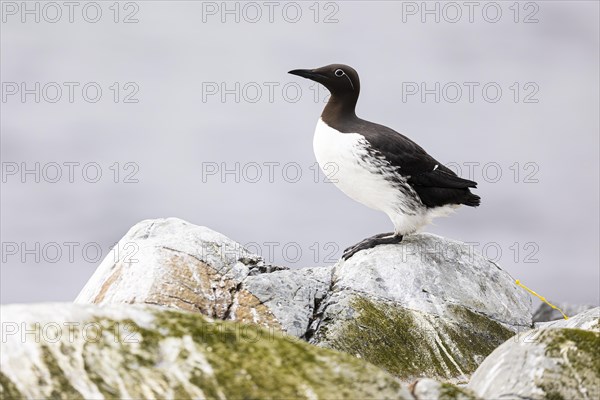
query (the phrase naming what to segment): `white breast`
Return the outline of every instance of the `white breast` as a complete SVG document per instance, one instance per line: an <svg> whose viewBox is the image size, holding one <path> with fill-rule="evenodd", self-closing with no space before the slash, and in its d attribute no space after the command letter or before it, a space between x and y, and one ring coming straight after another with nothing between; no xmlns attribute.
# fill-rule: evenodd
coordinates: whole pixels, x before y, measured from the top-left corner
<svg viewBox="0 0 600 400"><path fill-rule="evenodd" d="M320 119L314 134L313 146L316 158L321 168L329 180L347 195L353 199L371 208L386 212L391 211L398 195L398 190L380 173L375 165L370 165L364 161L368 155L366 147L368 144L362 135L355 133L342 133L332 128Z"/></svg>
<svg viewBox="0 0 600 400"><path fill-rule="evenodd" d="M320 118L317 124L313 141L314 153L319 164L327 178L349 197L373 209L385 212L391 219L397 233L406 234L414 232L431 220L427 211L409 185L391 181L386 178L386 169L392 168L384 161L374 160L372 155L368 151L368 143L364 137L357 133L342 133L329 126ZM402 191L398 186L402 184Z"/></svg>

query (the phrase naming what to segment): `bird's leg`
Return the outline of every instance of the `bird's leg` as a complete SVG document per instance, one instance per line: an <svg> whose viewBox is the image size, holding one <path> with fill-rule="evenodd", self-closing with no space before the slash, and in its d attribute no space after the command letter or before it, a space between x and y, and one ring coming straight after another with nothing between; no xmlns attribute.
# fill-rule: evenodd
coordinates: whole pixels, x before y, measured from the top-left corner
<svg viewBox="0 0 600 400"><path fill-rule="evenodd" d="M404 236L400 235L390 232L372 236L372 237L365 239L358 243L344 250L342 257L342 259L347 260L359 251L369 249L381 244L396 244L401 242L403 237Z"/></svg>
<svg viewBox="0 0 600 400"><path fill-rule="evenodd" d="M360 246L368 242L378 239L393 236L394 234L393 232L390 232L386 233L381 233L365 239L360 242L353 245L345 249L343 254L345 254L349 252L355 248Z"/></svg>

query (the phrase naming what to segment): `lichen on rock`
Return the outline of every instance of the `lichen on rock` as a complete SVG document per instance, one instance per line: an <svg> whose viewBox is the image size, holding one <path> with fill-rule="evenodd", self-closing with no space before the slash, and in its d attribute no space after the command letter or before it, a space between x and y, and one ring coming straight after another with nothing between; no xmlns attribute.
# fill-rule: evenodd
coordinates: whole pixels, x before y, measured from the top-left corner
<svg viewBox="0 0 600 400"><path fill-rule="evenodd" d="M121 398L176 399L199 398L216 399L303 398L307 399L350 398L379 398L419 400L510 398L547 399L600 398L600 358L600 308L587 310L569 319L538 323L532 331L531 299L504 270L465 244L428 234L409 235L401 244L376 246L329 267L292 269L270 265L229 238L211 230L174 218L142 221L131 229L101 264L73 304L53 304L1 306L3 340L0 344L0 394L2 398L113 399Z"/></svg>
<svg viewBox="0 0 600 400"><path fill-rule="evenodd" d="M6 398L56 398L61 399L94 398L116 399L127 398L168 399L207 398L214 399L317 398L369 398L412 399L410 393L397 379L364 361L345 354L312 346L302 341L252 325L231 322L211 321L198 314L139 305L101 307L64 304L2 306L2 323L25 324L31 333L34 326L41 328L39 341L30 333L30 340L21 340L22 331L8 335L1 345L0 393ZM68 334L64 331L58 336L48 337L45 332L50 325L77 327Z"/></svg>
<svg viewBox="0 0 600 400"><path fill-rule="evenodd" d="M472 392L464 387L460 387L447 383L440 382L426 378L424 379L420 379L411 384L411 392L415 399L416 400L429 400L433 399L442 400L478 400L479 398Z"/></svg>
<svg viewBox="0 0 600 400"><path fill-rule="evenodd" d="M381 367L408 382L419 377L428 377L455 383L465 383L488 354L519 330L531 327L531 302L527 294L515 285L513 279L496 265L462 244L429 234L410 235L400 245L384 245L358 253L348 260L339 262L333 269L331 287L321 304L315 333L311 339L312 343L356 354Z"/></svg>
<svg viewBox="0 0 600 400"><path fill-rule="evenodd" d="M461 323L449 318L445 319L422 312L406 309L389 302L379 302L358 296L350 303L356 315L342 324L339 330L329 329L318 337L320 344L351 354L355 354L372 363L409 382L420 377L434 377L445 380L466 383L470 374L475 371L481 361L499 345L512 336L513 332L496 322L458 306L452 307L452 312L459 316Z"/></svg>
<svg viewBox="0 0 600 400"><path fill-rule="evenodd" d="M520 334L501 345L485 360L472 377L468 387L483 398L527 398L536 400L549 399L596 399L600 397L600 360L597 355L600 348L600 332L580 329L562 328L532 330Z"/></svg>
<svg viewBox="0 0 600 400"><path fill-rule="evenodd" d="M559 330L542 332L537 340L546 344L545 356L557 360L561 370L558 376L551 370L545 370L538 385L545 393L547 398L563 398L572 393L576 393L583 398L595 399L600 398L600 333L578 329L557 329Z"/></svg>
<svg viewBox="0 0 600 400"><path fill-rule="evenodd" d="M429 234L409 235L399 245L385 245L357 253L350 259L329 267L293 269L266 265L260 257L245 250L241 245L218 233L175 218L141 221L122 238L114 252L106 258L77 298L76 303L114 304L131 303L154 304L203 314L213 318L249 323L275 329L324 347L333 347L364 358L406 380L427 375L452 382L466 382L473 371L494 348L515 332L531 326L531 301L507 273L465 244ZM372 341L361 344L361 337L366 331ZM383 337L397 337L395 343ZM402 362L409 355L413 362ZM355 317L362 321L360 327L356 324Z"/></svg>

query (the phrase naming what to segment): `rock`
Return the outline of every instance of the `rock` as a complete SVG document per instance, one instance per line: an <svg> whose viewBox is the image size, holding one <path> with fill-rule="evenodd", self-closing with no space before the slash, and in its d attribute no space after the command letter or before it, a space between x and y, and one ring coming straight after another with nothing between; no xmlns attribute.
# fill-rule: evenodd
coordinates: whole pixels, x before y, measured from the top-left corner
<svg viewBox="0 0 600 400"><path fill-rule="evenodd" d="M541 303L539 307L536 310L533 315L533 322L535 323L551 321L564 319L563 315L557 310L551 307L545 303ZM595 306L589 305L558 304L557 307L559 308L569 317L576 315L586 310L593 308Z"/></svg>
<svg viewBox="0 0 600 400"><path fill-rule="evenodd" d="M443 383L430 379L424 378L426 379L419 379L411 385L411 392L416 400L446 399L467 400L476 400L479 398L472 392L465 388L461 388L448 383Z"/></svg>
<svg viewBox="0 0 600 400"><path fill-rule="evenodd" d="M273 327L299 337L304 336L312 319L314 305L329 286L330 268L308 269L293 272L284 267L266 265L258 255L249 252L236 242L205 227L197 226L176 218L143 221L135 225L106 257L76 299L75 303L88 304L142 303L158 305L188 311L198 312L213 318L258 324L265 327Z"/></svg>
<svg viewBox="0 0 600 400"><path fill-rule="evenodd" d="M566 320L564 318L559 320L547 322L543 322L536 324L536 328L574 328L593 331L600 332L600 306L595 308L589 309L571 317Z"/></svg>
<svg viewBox="0 0 600 400"><path fill-rule="evenodd" d="M538 329L522 333L507 341L491 353L473 375L468 387L483 398L522 399L540 400L545 399L600 399L600 359L597 354L600 347L600 332L580 329L560 328L553 329Z"/></svg>
<svg viewBox="0 0 600 400"><path fill-rule="evenodd" d="M247 251L230 239L207 228L193 225L178 219L145 220L132 228L103 262L77 298L75 302L101 304L128 303L151 304L201 313L212 318L250 323L277 329L320 346L337 349L362 358L411 383L415 378L428 377L451 382L467 382L470 375L490 352L519 330L531 327L531 302L527 293L517 286L508 274L466 245L429 234L408 235L401 244L381 246L358 253L347 261L341 261L332 267L295 269L266 265L260 257Z"/></svg>
<svg viewBox="0 0 600 400"><path fill-rule="evenodd" d="M386 245L358 253L345 262L341 260L334 268L331 289L317 311L316 331L310 342L357 355L408 382L423 376L453 382L465 382L489 353L512 336L516 330L531 327L531 302L528 294L518 287L507 273L464 244L429 234L408 235L400 245Z"/></svg>
<svg viewBox="0 0 600 400"><path fill-rule="evenodd" d="M0 345L0 397L13 399L28 398L33 399L50 398L61 399L106 398L185 399L294 398L315 399L344 398L413 399L408 389L387 373L355 357L314 346L256 326L227 322L214 322L199 314L166 309L145 305L121 305L100 307L93 305L51 304L1 306L3 339Z"/></svg>
<svg viewBox="0 0 600 400"><path fill-rule="evenodd" d="M277 271L269 274L250 276L244 281L243 286L271 311L282 327L284 331L297 337L305 338L313 332L309 329L315 320L315 313L323 299L328 293L331 283L332 267L319 267L294 270Z"/></svg>

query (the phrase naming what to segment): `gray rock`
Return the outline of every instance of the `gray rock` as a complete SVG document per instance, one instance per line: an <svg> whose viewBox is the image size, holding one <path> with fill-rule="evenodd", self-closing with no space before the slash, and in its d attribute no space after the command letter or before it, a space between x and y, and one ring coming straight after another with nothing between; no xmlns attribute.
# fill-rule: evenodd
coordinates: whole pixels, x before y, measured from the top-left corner
<svg viewBox="0 0 600 400"><path fill-rule="evenodd" d="M4 305L0 310L4 338L0 344L0 397L8 399L40 399L45 398L68 399L198 399L283 398L328 399L334 398L363 399L368 398L413 400L412 394L396 378L370 364L349 355L315 347L254 326L210 320L200 314L171 310L145 305L128 305L106 306L62 304Z"/></svg>
<svg viewBox="0 0 600 400"><path fill-rule="evenodd" d="M503 324L515 330L520 327L530 327L532 322L531 309L531 300L529 294L517 286L514 279L499 267L463 243L447 239L431 234L408 235L400 245L381 246L358 253L348 261L337 264L334 270L334 297L345 296L344 292L363 293L380 300L390 301L410 309L436 315L444 315L448 306L459 305Z"/></svg>
<svg viewBox="0 0 600 400"><path fill-rule="evenodd" d="M595 308L589 309L571 317L567 320L563 319L547 322L542 322L535 325L536 328L573 328L593 331L600 332L600 306Z"/></svg>
<svg viewBox="0 0 600 400"><path fill-rule="evenodd" d="M233 295L237 292L239 283L250 274L251 269L262 264L262 260L256 255L248 252L235 242L224 236L205 227L196 226L175 218L142 221L130 229L103 261L75 300L76 303L93 303L100 304L123 303L147 303L200 312L211 317L226 319L234 301Z"/></svg>
<svg viewBox="0 0 600 400"><path fill-rule="evenodd" d="M297 337L305 337L310 334L309 329L315 319L315 315L320 303L328 293L331 283L332 267L319 267L317 268L307 268L295 270L280 271L248 277L243 283L243 287L255 296L270 310L280 323L284 331Z"/></svg>
<svg viewBox="0 0 600 400"><path fill-rule="evenodd" d="M537 329L522 333L507 341L491 353L473 375L467 387L483 398L522 399L540 400L545 399L600 399L600 360L598 353L600 346L600 332L580 329L559 328L555 325L554 329Z"/></svg>
<svg viewBox="0 0 600 400"><path fill-rule="evenodd" d="M260 257L245 250L239 244L216 232L174 218L142 221L132 228L103 262L79 295L75 302L101 304L130 303L151 304L200 313L213 318L256 324L263 327L274 328L324 347L335 348L363 358L408 382L421 377L431 377L452 382L467 382L470 375L490 352L520 329L531 326L531 303L527 293L518 287L507 273L464 244L428 234L408 235L401 244L384 246L358 253L346 262L341 261L333 267L291 269L266 265Z"/></svg>
<svg viewBox="0 0 600 400"><path fill-rule="evenodd" d="M320 306L313 343L358 355L407 381L424 376L454 382L467 382L470 375L492 350L514 334L516 330L531 327L531 302L528 294L517 286L509 274L464 244L429 234L408 235L400 245L386 245L358 253L348 260L339 262L334 268L331 290Z"/></svg>
<svg viewBox="0 0 600 400"><path fill-rule="evenodd" d="M175 218L142 221L134 226L103 261L76 299L76 303L89 304L142 303L201 313L213 318L257 324L266 327L276 328L298 337L304 336L312 319L314 307L330 285L330 268L311 268L291 271L284 267L266 265L258 255L248 252L238 243L205 227L197 226Z"/></svg>
<svg viewBox="0 0 600 400"><path fill-rule="evenodd" d="M533 322L535 323L551 321L564 319L563 315L557 310L551 307L545 303L541 303L539 307L536 310L533 315ZM584 311L590 309L595 307L591 305L584 305L562 304L554 304L565 313L569 317L576 315Z"/></svg>

